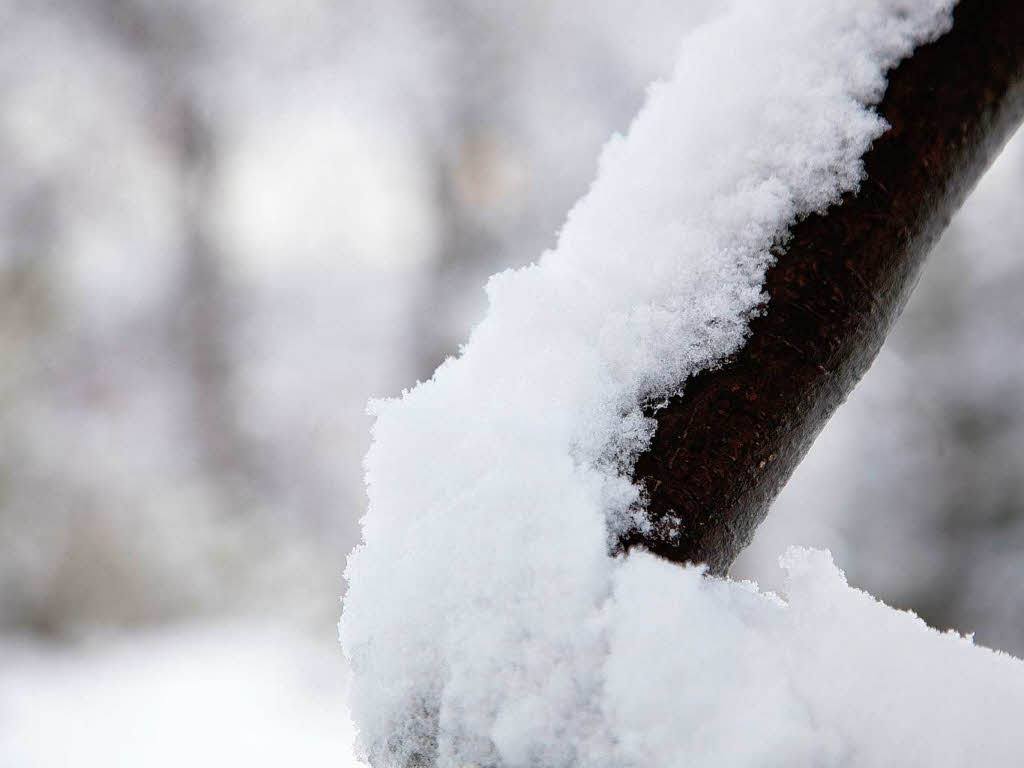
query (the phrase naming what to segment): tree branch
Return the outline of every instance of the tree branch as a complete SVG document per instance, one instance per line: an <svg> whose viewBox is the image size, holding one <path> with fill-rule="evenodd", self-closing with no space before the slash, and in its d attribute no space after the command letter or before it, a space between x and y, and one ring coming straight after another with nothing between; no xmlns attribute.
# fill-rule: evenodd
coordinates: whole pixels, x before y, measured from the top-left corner
<svg viewBox="0 0 1024 768"><path fill-rule="evenodd" d="M666 407L648 411L658 424L653 443L635 464L634 477L646 489L652 533L630 532L619 543L623 550L639 545L669 560L707 563L712 573L723 574L750 539L774 499L821 429L871 364L915 284L921 264L950 219L1024 116L1024 3L1020 0L961 0L955 11L953 29L934 43L922 47L890 73L888 89L878 110L892 126L865 156L866 178L856 194L847 194L839 206L795 224L789 242L766 277L768 300L764 314L752 321L748 343L722 367L694 376Z"/></svg>

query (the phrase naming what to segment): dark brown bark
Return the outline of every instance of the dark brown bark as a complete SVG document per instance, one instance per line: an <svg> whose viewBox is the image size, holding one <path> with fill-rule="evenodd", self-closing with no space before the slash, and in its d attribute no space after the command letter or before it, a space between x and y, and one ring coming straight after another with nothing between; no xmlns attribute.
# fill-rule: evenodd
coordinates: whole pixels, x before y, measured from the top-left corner
<svg viewBox="0 0 1024 768"><path fill-rule="evenodd" d="M935 42L922 47L890 73L888 89L878 109L892 126L865 156L866 177L857 193L848 195L824 215L812 215L793 226L790 240L765 278L769 300L763 315L753 320L748 343L721 368L694 376L667 406L648 413L658 421L654 441L635 465L634 476L646 490L653 533L630 532L619 543L624 550L638 545L676 562L707 562L712 573L723 574L750 539L773 500L824 425L870 365L914 285L922 263L949 220L1024 116L1024 0L962 0L956 8L952 30Z"/></svg>

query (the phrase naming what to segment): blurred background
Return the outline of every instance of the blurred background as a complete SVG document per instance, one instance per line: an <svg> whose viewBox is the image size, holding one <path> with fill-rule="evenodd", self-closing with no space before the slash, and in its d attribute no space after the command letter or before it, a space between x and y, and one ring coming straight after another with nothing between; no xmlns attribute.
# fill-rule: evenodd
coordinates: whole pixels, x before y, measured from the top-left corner
<svg viewBox="0 0 1024 768"><path fill-rule="evenodd" d="M352 762L344 703L345 671L335 632L344 563L365 504L360 465L369 440L368 397L397 395L455 351L483 310L486 275L536 259L593 177L602 142L627 126L651 80L669 72L682 34L713 11L713 0L603 0L585 7L568 0L0 0L0 768L77 765L346 765ZM854 584L937 625L974 633L980 643L1024 655L1024 228L1024 135L1009 146L943 239L896 331L864 382L826 429L733 573L781 589L776 557L791 543L829 547Z"/></svg>

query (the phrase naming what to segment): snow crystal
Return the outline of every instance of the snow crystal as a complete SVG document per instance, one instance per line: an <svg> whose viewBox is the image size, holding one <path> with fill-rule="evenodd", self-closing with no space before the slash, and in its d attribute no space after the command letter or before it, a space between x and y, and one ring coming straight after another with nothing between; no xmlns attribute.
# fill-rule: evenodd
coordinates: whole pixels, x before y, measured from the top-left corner
<svg viewBox="0 0 1024 768"><path fill-rule="evenodd" d="M399 400L375 403L374 443L365 462L371 508L363 521L364 543L350 558L341 637L353 671L351 707L367 755L378 765L624 766L846 764L960 764L970 748L990 762L1005 758L1024 675L1018 663L937 633L851 589L822 555L792 553L789 603L639 554L610 558L606 533L640 497L623 472L651 435L640 403L679 391L687 377L722 360L745 342L749 320L765 300L761 284L772 253L797 218L837 202L862 176L861 156L886 125L868 106L882 97L888 67L948 26L950 0L735 0L685 40L673 78L655 85L626 138L613 138L602 155L597 181L570 215L555 248L530 267L494 276L487 287L490 309L460 354ZM971 717L955 712L964 696L971 699Z"/></svg>

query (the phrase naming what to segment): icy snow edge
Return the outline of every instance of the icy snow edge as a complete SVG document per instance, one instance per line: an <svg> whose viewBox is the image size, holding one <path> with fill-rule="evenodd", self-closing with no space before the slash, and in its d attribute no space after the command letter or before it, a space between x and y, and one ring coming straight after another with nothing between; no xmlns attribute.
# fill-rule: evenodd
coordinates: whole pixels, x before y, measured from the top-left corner
<svg viewBox="0 0 1024 768"><path fill-rule="evenodd" d="M648 442L651 426L639 410L643 399L677 393L688 376L717 363L743 345L749 320L765 299L762 288L771 253L795 220L838 201L862 176L861 156L886 126L868 106L880 100L889 67L949 26L949 0L737 0L686 39L672 80L654 85L627 138L613 138L602 155L597 181L569 216L555 249L528 268L495 276L488 285L489 311L457 358L399 400L375 403L374 442L365 462L371 508L363 521L364 544L351 555L340 637L353 669L352 710L366 754L376 765L587 766L956 764L961 745L993 760L1004 757L1023 685L1020 663L939 634L849 588L823 555L792 553L789 605L745 586L712 580L641 554L609 558L605 538L639 496L621 471ZM984 721L956 716L953 696L967 696ZM985 693L990 685L1005 694L997 707Z"/></svg>

